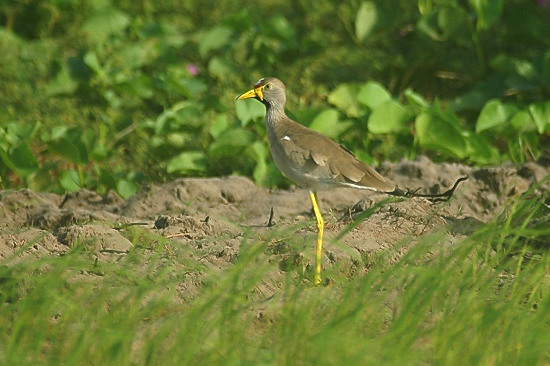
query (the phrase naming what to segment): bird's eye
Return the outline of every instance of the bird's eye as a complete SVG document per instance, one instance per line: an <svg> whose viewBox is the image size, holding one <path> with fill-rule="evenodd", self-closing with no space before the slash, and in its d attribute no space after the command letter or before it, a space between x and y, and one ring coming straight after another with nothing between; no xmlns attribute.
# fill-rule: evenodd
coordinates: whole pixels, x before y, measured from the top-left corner
<svg viewBox="0 0 550 366"><path fill-rule="evenodd" d="M270 85L272 84L266 84L265 87L266 90L270 90L272 86Z"/></svg>

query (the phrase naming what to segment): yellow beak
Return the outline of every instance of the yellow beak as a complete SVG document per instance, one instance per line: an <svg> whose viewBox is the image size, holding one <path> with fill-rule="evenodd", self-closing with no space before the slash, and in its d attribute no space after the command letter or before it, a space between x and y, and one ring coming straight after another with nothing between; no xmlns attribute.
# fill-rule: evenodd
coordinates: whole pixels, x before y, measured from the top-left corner
<svg viewBox="0 0 550 366"><path fill-rule="evenodd" d="M263 86L261 86L246 92L237 97L236 100L241 100L251 98L256 98L256 97L261 101L263 101L263 91L262 93Z"/></svg>

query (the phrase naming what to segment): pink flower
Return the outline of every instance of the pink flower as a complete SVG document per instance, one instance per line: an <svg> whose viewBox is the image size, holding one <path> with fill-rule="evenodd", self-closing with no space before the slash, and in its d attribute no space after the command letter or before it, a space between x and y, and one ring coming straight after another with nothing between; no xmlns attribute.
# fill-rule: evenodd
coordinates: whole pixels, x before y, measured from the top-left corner
<svg viewBox="0 0 550 366"><path fill-rule="evenodd" d="M189 63L190 64L186 64L186 68L189 73L194 76L198 75L199 73L199 69L197 65Z"/></svg>

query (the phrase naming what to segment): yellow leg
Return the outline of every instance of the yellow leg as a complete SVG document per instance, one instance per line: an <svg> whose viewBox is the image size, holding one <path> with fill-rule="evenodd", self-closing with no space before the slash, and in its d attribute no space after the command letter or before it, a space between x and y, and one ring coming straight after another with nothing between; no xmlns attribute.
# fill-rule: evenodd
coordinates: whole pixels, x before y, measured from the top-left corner
<svg viewBox="0 0 550 366"><path fill-rule="evenodd" d="M315 192L310 191L309 193L315 215L317 220L318 234L316 246L315 269L315 274L314 281L315 285L319 285L321 282L321 272L322 250L322 241L324 229L324 224L322 216L317 202L317 198Z"/></svg>

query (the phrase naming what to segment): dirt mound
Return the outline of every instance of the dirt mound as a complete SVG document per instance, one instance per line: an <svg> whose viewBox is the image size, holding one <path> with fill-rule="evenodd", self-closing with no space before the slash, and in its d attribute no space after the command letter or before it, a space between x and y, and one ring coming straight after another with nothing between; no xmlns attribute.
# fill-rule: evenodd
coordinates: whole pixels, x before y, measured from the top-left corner
<svg viewBox="0 0 550 366"><path fill-rule="evenodd" d="M187 178L145 188L126 201L111 193L104 197L87 190L63 196L46 193L37 193L27 189L0 192L0 260L17 253L22 257L29 255L62 255L78 242L102 260L119 258L140 243L140 236L128 228L137 227L150 234L189 247L190 253L208 265L221 268L231 264L239 254L244 236L269 240L266 249L267 260L277 260L282 268L302 261L308 265L312 262L316 228L310 213L311 208L307 192L301 189L271 191L257 186L247 178L233 176L224 178ZM384 163L380 171L402 189L421 188L424 193L440 192L449 188L459 177L467 175L469 179L461 184L450 201L435 204L421 198L397 200L375 208L368 218L358 223L348 232L349 219L354 218L388 197L382 194L345 188L319 193L320 205L327 224L325 252L325 265L349 263L349 268L362 262L367 267L370 254L393 246L400 242L411 246L423 234L437 230L445 232L445 242L450 243L470 233L478 224L498 215L511 198L528 190L550 174L550 167L532 162L519 167L513 165L479 169L457 164L435 164L424 157L414 161L402 161L396 164ZM550 183L546 181L534 193L550 189ZM272 207L274 227L267 227Z"/></svg>

